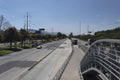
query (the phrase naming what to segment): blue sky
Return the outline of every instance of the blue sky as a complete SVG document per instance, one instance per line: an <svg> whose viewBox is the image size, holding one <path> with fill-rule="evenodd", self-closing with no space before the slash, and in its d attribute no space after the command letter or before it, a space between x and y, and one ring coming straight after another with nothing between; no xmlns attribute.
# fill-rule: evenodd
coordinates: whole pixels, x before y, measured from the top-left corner
<svg viewBox="0 0 120 80"><path fill-rule="evenodd" d="M87 29L89 25L89 31L97 31L115 28L116 27L120 25L120 0L0 0L0 15L4 15L4 16L10 23L18 28L18 29L23 28L23 26L25 19L26 12L29 12L30 26L29 28L36 29L43 28L43 26L46 30L47 31L51 32L52 30L52 29L56 32L60 31L61 32L68 34L71 32L72 32L75 34L79 34L80 32L80 22L81 24L81 33L87 33Z"/></svg>

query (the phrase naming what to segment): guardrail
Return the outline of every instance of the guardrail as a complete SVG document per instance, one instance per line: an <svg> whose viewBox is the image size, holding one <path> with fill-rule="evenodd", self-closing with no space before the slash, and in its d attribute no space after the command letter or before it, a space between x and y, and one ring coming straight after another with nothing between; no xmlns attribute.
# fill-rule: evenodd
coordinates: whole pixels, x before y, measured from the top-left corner
<svg viewBox="0 0 120 80"><path fill-rule="evenodd" d="M98 70L109 80L120 80L120 40L114 39L101 39L103 40L99 40L95 42L91 45L83 59L80 64L82 74L84 74L87 70L91 68L92 69L94 68Z"/></svg>

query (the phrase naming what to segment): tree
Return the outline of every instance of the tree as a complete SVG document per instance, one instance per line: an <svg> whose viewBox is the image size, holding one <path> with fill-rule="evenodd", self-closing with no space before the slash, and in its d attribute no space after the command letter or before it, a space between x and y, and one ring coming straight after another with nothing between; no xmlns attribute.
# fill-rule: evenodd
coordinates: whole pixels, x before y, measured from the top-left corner
<svg viewBox="0 0 120 80"><path fill-rule="evenodd" d="M72 32L69 34L69 38L72 38L73 37L73 33Z"/></svg>
<svg viewBox="0 0 120 80"><path fill-rule="evenodd" d="M64 34L62 34L63 38L64 38L68 37Z"/></svg>
<svg viewBox="0 0 120 80"><path fill-rule="evenodd" d="M15 27L11 27L5 30L5 40L8 42L10 42L10 48L12 48L12 43L15 42L15 48L16 46L16 41L18 40L19 36L19 35L16 28Z"/></svg>
<svg viewBox="0 0 120 80"><path fill-rule="evenodd" d="M4 31L10 27L11 27L11 23L10 25L9 21L7 21L3 23L2 31L3 29Z"/></svg>
<svg viewBox="0 0 120 80"><path fill-rule="evenodd" d="M3 42L4 40L4 36L3 32L0 32L0 42Z"/></svg>
<svg viewBox="0 0 120 80"><path fill-rule="evenodd" d="M62 38L62 34L63 33L59 32L58 31L57 36L60 40Z"/></svg>
<svg viewBox="0 0 120 80"><path fill-rule="evenodd" d="M23 43L25 43L25 39L26 41L29 37L29 34L28 33L25 29L21 29L20 31L21 37L21 45L22 47ZM25 45L26 44L24 44L24 45Z"/></svg>
<svg viewBox="0 0 120 80"><path fill-rule="evenodd" d="M2 14L0 17L0 31L3 30L4 30L4 31L10 27L11 27L11 25L9 21L8 22Z"/></svg>
<svg viewBox="0 0 120 80"><path fill-rule="evenodd" d="M5 39L4 35L4 31L0 31L0 42L4 42L4 37Z"/></svg>

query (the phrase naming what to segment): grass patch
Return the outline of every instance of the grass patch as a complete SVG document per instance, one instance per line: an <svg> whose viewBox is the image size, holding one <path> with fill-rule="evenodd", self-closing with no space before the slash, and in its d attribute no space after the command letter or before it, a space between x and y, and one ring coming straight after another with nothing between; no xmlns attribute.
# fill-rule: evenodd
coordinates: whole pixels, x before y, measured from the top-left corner
<svg viewBox="0 0 120 80"><path fill-rule="evenodd" d="M1 56L12 53L13 52L21 51L23 49L21 48L10 48L12 49L8 48L3 48L5 49L0 50L0 56Z"/></svg>
<svg viewBox="0 0 120 80"><path fill-rule="evenodd" d="M13 52L17 52L22 50L23 49L27 49L31 48L32 44L24 44L26 45L21 47L21 44L17 44L15 49L15 45L14 47L13 45L11 49L9 46L0 47L0 56L6 55L12 53Z"/></svg>
<svg viewBox="0 0 120 80"><path fill-rule="evenodd" d="M28 49L31 48L32 44L24 44L26 45L21 47L24 49Z"/></svg>
<svg viewBox="0 0 120 80"><path fill-rule="evenodd" d="M0 56L2 56L13 52L14 51L8 50L0 50Z"/></svg>
<svg viewBox="0 0 120 80"><path fill-rule="evenodd" d="M22 46L23 49L28 49L32 47L26 46Z"/></svg>
<svg viewBox="0 0 120 80"><path fill-rule="evenodd" d="M15 52L20 51L23 49L21 48L7 48L3 50L7 50Z"/></svg>

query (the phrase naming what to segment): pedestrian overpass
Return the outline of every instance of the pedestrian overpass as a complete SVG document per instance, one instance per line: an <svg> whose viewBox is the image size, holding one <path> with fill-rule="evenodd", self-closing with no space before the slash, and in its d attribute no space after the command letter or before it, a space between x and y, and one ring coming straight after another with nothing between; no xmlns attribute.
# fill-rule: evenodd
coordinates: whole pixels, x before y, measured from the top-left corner
<svg viewBox="0 0 120 80"><path fill-rule="evenodd" d="M87 52L82 60L80 64L81 72L81 73L84 78L84 80L120 80L120 40L112 39L101 39L103 40L99 40L93 43L89 48Z"/></svg>

